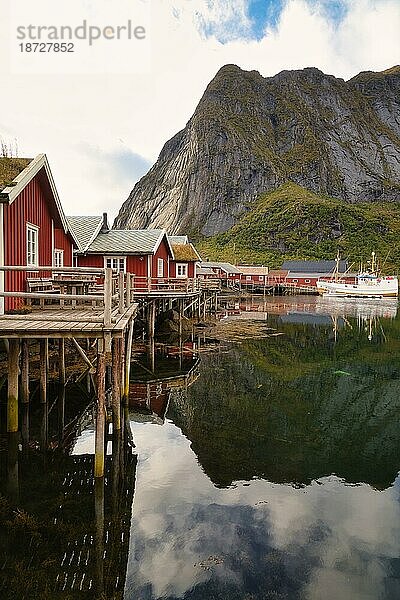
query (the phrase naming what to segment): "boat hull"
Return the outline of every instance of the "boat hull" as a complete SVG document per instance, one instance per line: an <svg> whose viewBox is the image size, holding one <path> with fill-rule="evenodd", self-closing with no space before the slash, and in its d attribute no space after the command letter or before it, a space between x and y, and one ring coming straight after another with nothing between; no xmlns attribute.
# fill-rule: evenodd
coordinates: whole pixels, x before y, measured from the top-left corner
<svg viewBox="0 0 400 600"><path fill-rule="evenodd" d="M377 282L366 284L356 283L358 284L349 284L337 282L317 281L317 290L319 294L324 296L345 297L372 298L377 298L398 297L398 283L397 278L393 277L394 278L384 278Z"/></svg>

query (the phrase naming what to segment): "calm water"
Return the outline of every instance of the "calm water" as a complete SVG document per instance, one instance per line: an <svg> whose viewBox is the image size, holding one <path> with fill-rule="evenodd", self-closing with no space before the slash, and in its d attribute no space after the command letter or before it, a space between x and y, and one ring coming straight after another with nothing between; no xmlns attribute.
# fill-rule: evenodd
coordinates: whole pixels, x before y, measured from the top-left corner
<svg viewBox="0 0 400 600"><path fill-rule="evenodd" d="M215 599L395 600L400 597L400 321L396 303L330 303L316 298L270 299L263 311L252 300L241 306L242 313L225 317L226 326L253 323L255 337L234 343L213 340L212 351L204 340L199 363L190 343L181 361L173 350L156 363L156 377L150 375L145 357L139 357L132 375L131 408L126 418L134 437L130 443L127 435L118 464L110 453L105 487L104 538L96 537L99 513L95 511L90 472L94 441L92 424L83 425L69 457L30 455L20 458L18 486L12 486L3 469L4 494L24 511L17 519L4 498L0 507L2 515L0 571L8 581L1 597L37 597L62 598L101 597L95 587L100 579L106 597L132 600ZM81 582L84 571L92 582L87 589ZM24 569L31 573L27 584ZM63 590L66 571L70 575Z"/></svg>

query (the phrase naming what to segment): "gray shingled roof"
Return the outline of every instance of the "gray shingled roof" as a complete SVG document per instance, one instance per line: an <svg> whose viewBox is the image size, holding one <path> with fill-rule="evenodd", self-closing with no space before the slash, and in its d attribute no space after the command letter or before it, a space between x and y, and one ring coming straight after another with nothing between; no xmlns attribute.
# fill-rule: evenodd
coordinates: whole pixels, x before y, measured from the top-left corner
<svg viewBox="0 0 400 600"><path fill-rule="evenodd" d="M163 229L150 229L148 230L111 230L106 233L100 233L87 249L88 253L117 254L121 254L125 255L130 254L153 254L158 246L160 239L165 232Z"/></svg>
<svg viewBox="0 0 400 600"><path fill-rule="evenodd" d="M172 236L168 235L168 239L171 245L183 245L188 244L188 236L186 235L174 235Z"/></svg>
<svg viewBox="0 0 400 600"><path fill-rule="evenodd" d="M227 273L239 274L241 273L239 269L232 265L232 264L224 262L215 262L207 261L201 263L200 267L218 268L226 272Z"/></svg>
<svg viewBox="0 0 400 600"><path fill-rule="evenodd" d="M336 261L334 260L306 261L298 260L289 260L284 262L281 268L284 270L292 271L298 273L302 272L309 273L328 273L333 272L336 266ZM345 272L348 268L348 264L346 260L339 260L339 272Z"/></svg>
<svg viewBox="0 0 400 600"><path fill-rule="evenodd" d="M80 251L84 251L93 238L95 234L99 229L103 220L103 216L69 216L67 219L69 226L73 233L78 243Z"/></svg>

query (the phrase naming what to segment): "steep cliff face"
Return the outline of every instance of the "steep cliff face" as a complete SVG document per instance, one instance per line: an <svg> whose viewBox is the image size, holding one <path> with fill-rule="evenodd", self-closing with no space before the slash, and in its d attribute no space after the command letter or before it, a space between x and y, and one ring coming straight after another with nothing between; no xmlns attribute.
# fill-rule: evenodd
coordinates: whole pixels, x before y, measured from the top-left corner
<svg viewBox="0 0 400 600"><path fill-rule="evenodd" d="M396 201L400 200L400 67L395 67L381 73L362 73L347 82L312 68L296 71L284 71L271 78L264 78L256 71L246 72L233 65L225 65L210 83L187 126L166 143L155 165L136 185L121 209L115 223L115 227L166 227L170 232L209 236L228 230L252 205L260 194L274 190L283 183L291 181L312 191L339 198L348 203L379 200Z"/></svg>

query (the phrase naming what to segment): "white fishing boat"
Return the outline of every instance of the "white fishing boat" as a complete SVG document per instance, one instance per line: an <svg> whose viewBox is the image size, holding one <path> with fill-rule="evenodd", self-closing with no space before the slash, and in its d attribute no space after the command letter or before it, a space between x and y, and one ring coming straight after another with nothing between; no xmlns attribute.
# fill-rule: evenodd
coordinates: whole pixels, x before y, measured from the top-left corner
<svg viewBox="0 0 400 600"><path fill-rule="evenodd" d="M398 280L396 276L384 276L380 274L377 266L375 253L373 251L372 256L371 265L369 269L365 271L360 271L356 276L353 282L343 280L345 276L340 276L336 269L331 279L318 279L317 286L318 293L324 296L345 297L370 298L377 298L398 297Z"/></svg>

